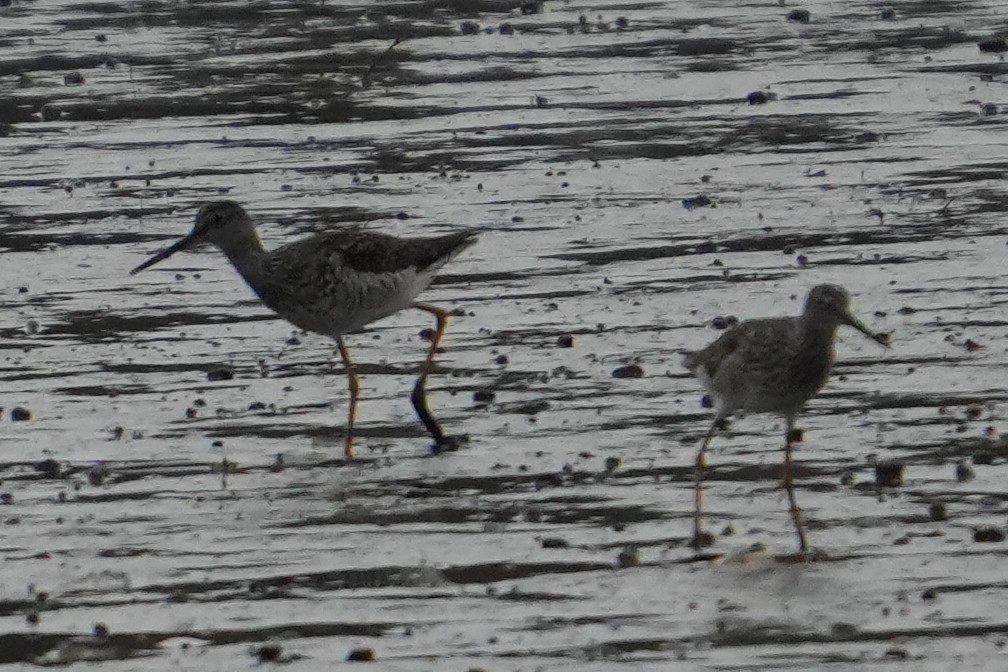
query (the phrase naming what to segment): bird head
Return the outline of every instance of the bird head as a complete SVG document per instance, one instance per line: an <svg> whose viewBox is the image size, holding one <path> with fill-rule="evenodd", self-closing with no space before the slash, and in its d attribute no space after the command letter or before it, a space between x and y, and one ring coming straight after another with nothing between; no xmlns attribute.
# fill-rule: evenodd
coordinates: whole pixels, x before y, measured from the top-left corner
<svg viewBox="0 0 1008 672"><path fill-rule="evenodd" d="M887 334L875 333L870 330L851 312L849 295L845 289L837 285L829 284L821 284L811 290L806 301L805 314L811 319L830 326L845 324L855 328L869 338L885 346L889 346L889 338Z"/></svg>
<svg viewBox="0 0 1008 672"><path fill-rule="evenodd" d="M182 250L195 248L205 243L210 243L225 250L229 245L250 235L255 236L254 230L246 212L241 206L232 201L217 201L202 206L196 214L194 226L190 233L172 245L160 251L135 268L130 273L135 274L165 259Z"/></svg>

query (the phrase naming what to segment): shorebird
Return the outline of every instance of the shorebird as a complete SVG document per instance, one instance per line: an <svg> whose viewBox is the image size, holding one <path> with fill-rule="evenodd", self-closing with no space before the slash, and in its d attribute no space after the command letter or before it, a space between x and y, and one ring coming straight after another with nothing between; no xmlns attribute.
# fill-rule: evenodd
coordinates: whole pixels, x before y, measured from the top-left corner
<svg viewBox="0 0 1008 672"><path fill-rule="evenodd" d="M266 307L299 328L335 338L348 378L350 401L344 449L345 459L353 459L353 430L359 393L359 381L343 337L370 323L409 307L433 314L437 322L430 347L410 399L421 422L435 440L435 451L454 447L455 439L445 435L428 408L425 385L447 325L448 311L413 299L430 284L439 268L477 241L475 232L469 230L431 238L402 238L357 229L319 233L269 251L262 246L251 217L234 201L216 201L202 206L197 212L192 232L131 270L134 275L182 250L209 243L220 249Z"/></svg>
<svg viewBox="0 0 1008 672"><path fill-rule="evenodd" d="M808 295L803 312L800 316L746 320L731 328L702 350L685 353L684 364L704 385L714 408L714 418L697 454L695 465L695 501L693 549L713 544L713 536L702 532L702 482L706 450L712 437L730 415L738 410L777 414L784 417L786 424L784 468L784 485L802 556L808 553L808 544L792 486L792 444L802 440L801 431L795 429L796 419L805 403L821 389L828 379L835 357L833 346L837 328L845 323L878 343L888 347L889 335L873 333L851 313L849 294L838 285L822 284L813 288Z"/></svg>

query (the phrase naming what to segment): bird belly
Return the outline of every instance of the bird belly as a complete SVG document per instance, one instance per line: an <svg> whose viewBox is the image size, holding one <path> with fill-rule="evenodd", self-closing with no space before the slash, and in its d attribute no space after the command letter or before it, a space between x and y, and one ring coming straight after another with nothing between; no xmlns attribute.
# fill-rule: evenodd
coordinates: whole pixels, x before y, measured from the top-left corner
<svg viewBox="0 0 1008 672"><path fill-rule="evenodd" d="M775 366L763 367L747 362L748 366L725 366L713 377L699 376L721 414L726 415L736 410L743 410L755 413L780 413L785 415L798 412L807 400L816 394L827 381L832 366L832 357L807 357L797 356L784 361L777 361Z"/></svg>
<svg viewBox="0 0 1008 672"><path fill-rule="evenodd" d="M298 295L292 293L280 300L275 297L260 296L264 302L282 317L302 329L334 337L359 331L372 322L382 319L410 306L416 297L431 281L433 275L424 273L418 274L411 269L397 273L370 274L360 273L338 284L331 285L321 292L315 292Z"/></svg>

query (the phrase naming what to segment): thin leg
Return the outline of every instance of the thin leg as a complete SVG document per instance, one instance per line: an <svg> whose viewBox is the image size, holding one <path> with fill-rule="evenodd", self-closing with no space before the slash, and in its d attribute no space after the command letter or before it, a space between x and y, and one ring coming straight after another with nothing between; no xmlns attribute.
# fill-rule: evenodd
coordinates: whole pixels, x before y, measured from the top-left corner
<svg viewBox="0 0 1008 672"><path fill-rule="evenodd" d="M723 421L720 417L716 417L704 438L696 457L694 475L695 497L694 526L694 533L691 545L695 550L699 550L703 547L711 545L713 538L702 531L702 483L704 472L706 451L710 441Z"/></svg>
<svg viewBox="0 0 1008 672"><path fill-rule="evenodd" d="M436 329L431 341L431 345L417 381L412 392L411 401L417 415L427 430L435 440L434 450L438 452L443 449L453 449L454 441L450 438L445 436L439 424L429 410L426 395L426 381L433 367L433 360L447 326L448 314L445 310L428 304L414 303L412 307L431 313L436 317Z"/></svg>
<svg viewBox="0 0 1008 672"><path fill-rule="evenodd" d="M359 380L354 368L348 350L341 336L336 338L339 351L343 361L348 378L348 386L350 394L349 414L346 433L344 451L345 458L348 460L353 460L353 431L359 394Z"/></svg>
<svg viewBox="0 0 1008 672"><path fill-rule="evenodd" d="M785 450L784 475L784 484L789 502L790 511L797 533L801 555L806 555L808 551L807 541L801 518L801 512L797 505L793 487L793 473L792 446L795 441L800 439L800 433L794 429L795 418L789 417L787 421L787 430Z"/></svg>

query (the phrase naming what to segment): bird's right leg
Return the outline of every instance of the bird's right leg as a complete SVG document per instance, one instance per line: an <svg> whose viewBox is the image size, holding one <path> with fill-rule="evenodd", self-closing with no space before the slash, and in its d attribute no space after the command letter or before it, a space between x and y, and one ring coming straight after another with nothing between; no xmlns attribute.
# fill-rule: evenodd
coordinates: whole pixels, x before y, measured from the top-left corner
<svg viewBox="0 0 1008 672"><path fill-rule="evenodd" d="M787 430L785 450L784 475L784 484L789 502L790 511L797 533L800 549L799 554L803 557L807 556L808 548L806 536L801 518L801 512L797 505L793 487L793 472L792 449L793 443L801 441L801 432L794 427L795 417L787 417Z"/></svg>
<svg viewBox="0 0 1008 672"><path fill-rule="evenodd" d="M441 452L447 450L454 450L458 448L458 439L444 434L438 422L433 416L428 406L426 392L426 383L434 365L434 359L448 323L448 312L443 309L428 304L414 303L412 307L428 312L434 315L436 319L436 326L428 353L421 370L421 374L417 380L411 395L411 402L417 415L434 440L434 452Z"/></svg>
<svg viewBox="0 0 1008 672"><path fill-rule="evenodd" d="M696 457L694 475L695 502L694 519L694 534L690 544L693 549L697 550L713 544L713 536L702 531L702 484L704 473L706 451L710 441L724 420L719 415L713 421L710 428L704 438Z"/></svg>
<svg viewBox="0 0 1008 672"><path fill-rule="evenodd" d="M337 337L336 339L339 351L343 361L348 378L348 386L350 394L349 414L345 439L344 452L345 459L349 461L353 459L353 431L359 394L359 380L342 337Z"/></svg>

